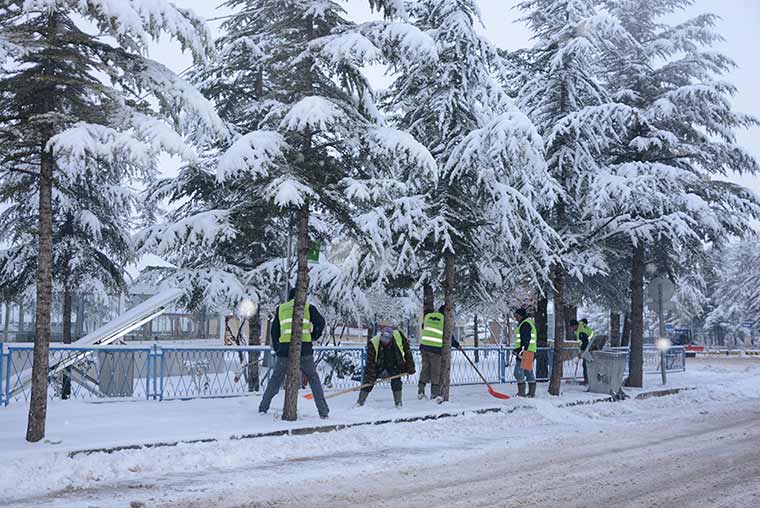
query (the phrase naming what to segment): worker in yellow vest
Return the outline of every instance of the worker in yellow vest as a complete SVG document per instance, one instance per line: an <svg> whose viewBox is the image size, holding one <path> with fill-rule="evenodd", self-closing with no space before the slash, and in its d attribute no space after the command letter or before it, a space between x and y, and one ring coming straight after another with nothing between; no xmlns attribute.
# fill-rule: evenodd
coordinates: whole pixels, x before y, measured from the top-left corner
<svg viewBox="0 0 760 508"><path fill-rule="evenodd" d="M292 319L294 307L295 289L291 289L289 293L289 300L279 305L270 324L270 334L272 346L276 353L276 362L268 381L259 406L259 413L263 415L268 411L273 398L279 391L286 375L291 337L293 325ZM320 338L325 326L325 320L316 307L307 302L304 309L300 363L301 372L306 376L320 417L324 419L328 417L329 410L313 357L313 349L312 344Z"/></svg>
<svg viewBox="0 0 760 508"><path fill-rule="evenodd" d="M513 352L517 359L514 370L514 377L517 382L518 390L517 396L522 397L526 396L533 398L536 393L536 378L533 370L524 370L521 365L522 356L526 350L535 354L537 350L537 329L534 320L528 316L526 309L521 308L514 311L514 316L518 324L515 333L514 351ZM528 392L526 395L526 381L528 386Z"/></svg>
<svg viewBox="0 0 760 508"><path fill-rule="evenodd" d="M357 405L363 406L376 381L384 378L415 373L415 366L408 339L402 332L391 327L384 327L381 332L368 342L362 385L367 385L360 392ZM401 377L396 377L390 381L395 407L402 408L402 382Z"/></svg>
<svg viewBox="0 0 760 508"><path fill-rule="evenodd" d="M594 332L588 325L588 319L582 319L578 321L574 319L570 321L570 328L575 334L579 347L579 358L582 358L584 384L588 384L588 373L586 360L583 356L585 351L589 348L590 342L594 336Z"/></svg>
<svg viewBox="0 0 760 508"><path fill-rule="evenodd" d="M431 399L435 399L440 395L441 373L441 360L443 347L444 327L444 306L440 306L437 312L427 312L423 318L423 327L420 342L420 349L422 360L422 365L418 383L418 398L421 400L425 398L425 388L427 383L431 382ZM452 348L461 350L461 344L452 336Z"/></svg>

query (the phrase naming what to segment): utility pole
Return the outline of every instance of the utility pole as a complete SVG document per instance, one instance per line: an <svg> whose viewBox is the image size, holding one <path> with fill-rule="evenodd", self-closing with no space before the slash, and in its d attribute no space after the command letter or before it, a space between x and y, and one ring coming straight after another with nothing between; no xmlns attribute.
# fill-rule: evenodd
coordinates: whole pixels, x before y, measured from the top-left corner
<svg viewBox="0 0 760 508"><path fill-rule="evenodd" d="M479 314L475 313L474 318L474 343L475 351L474 353L475 363L479 363L479 330L478 315Z"/></svg>
<svg viewBox="0 0 760 508"><path fill-rule="evenodd" d="M657 286L657 294L658 296L657 301L658 309L659 331L658 346L659 344L660 354L661 376L663 385L667 384L666 361L666 348L664 342L666 341L664 327L663 304L663 290L662 281L658 277Z"/></svg>
<svg viewBox="0 0 760 508"><path fill-rule="evenodd" d="M657 292L658 298L657 302L658 308L659 332L659 337L662 338L665 336L663 302L663 292L662 281L658 279L657 284Z"/></svg>

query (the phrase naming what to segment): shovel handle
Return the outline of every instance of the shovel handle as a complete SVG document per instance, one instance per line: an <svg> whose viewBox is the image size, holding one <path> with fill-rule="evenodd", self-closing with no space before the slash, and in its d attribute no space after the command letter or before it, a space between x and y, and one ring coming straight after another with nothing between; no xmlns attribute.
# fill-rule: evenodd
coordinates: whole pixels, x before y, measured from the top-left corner
<svg viewBox="0 0 760 508"><path fill-rule="evenodd" d="M460 350L460 351L470 364L477 373L484 383L489 387L490 387L490 385L479 370L472 361L469 357L464 350Z"/></svg>
<svg viewBox="0 0 760 508"><path fill-rule="evenodd" d="M409 375L407 372L399 374L380 379L372 383L367 383L354 387L331 393L325 396L325 399L335 397L360 390L374 385L382 382L391 380L405 376ZM309 400L313 400L313 393L309 393L303 396Z"/></svg>

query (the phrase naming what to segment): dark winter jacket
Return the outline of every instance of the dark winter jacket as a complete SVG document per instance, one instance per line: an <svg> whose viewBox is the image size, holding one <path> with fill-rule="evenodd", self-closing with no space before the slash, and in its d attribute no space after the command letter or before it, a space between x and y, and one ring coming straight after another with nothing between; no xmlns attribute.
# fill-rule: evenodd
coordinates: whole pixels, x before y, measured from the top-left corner
<svg viewBox="0 0 760 508"><path fill-rule="evenodd" d="M373 383L377 380L379 375L385 371L390 375L405 373L410 374L414 374L416 370L413 356L408 338L401 332L404 353L403 357L394 339L386 346L379 344L380 350L377 355L377 361L375 358L375 348L371 341L368 341L366 360L364 371L364 375L362 384ZM371 387L362 389L367 392L371 391Z"/></svg>
<svg viewBox="0 0 760 508"><path fill-rule="evenodd" d="M589 340L589 335L583 332L578 333L578 339L581 343L580 345L580 349L581 351L585 351L588 346Z"/></svg>
<svg viewBox="0 0 760 508"><path fill-rule="evenodd" d="M322 334L325 327L325 319L314 305L309 304L310 320L313 327L311 334L312 338L312 342L302 343L301 348L301 356L309 356L313 355L313 343L318 341ZM285 343L281 344L279 341L281 333L279 319L279 305L275 310L274 316L270 323L270 334L272 347L275 351L278 357L287 357L289 353L289 343Z"/></svg>

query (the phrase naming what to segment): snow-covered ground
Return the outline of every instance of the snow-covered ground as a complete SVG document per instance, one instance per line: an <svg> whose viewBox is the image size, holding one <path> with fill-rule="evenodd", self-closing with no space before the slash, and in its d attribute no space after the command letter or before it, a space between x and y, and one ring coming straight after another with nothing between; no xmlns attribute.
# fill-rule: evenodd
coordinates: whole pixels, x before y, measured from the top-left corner
<svg viewBox="0 0 760 508"><path fill-rule="evenodd" d="M754 418L754 428L760 428L760 359L746 358L690 359L687 372L669 375L669 387L696 387L673 396L621 402L559 407L568 402L598 398L575 385L565 384L562 397L550 398L539 384L539 398L502 401L490 397L482 386L453 387L452 402L439 406L429 401L416 401L411 387L405 387L405 408L393 409L389 387L376 387L364 408L353 409L354 394L331 399L331 418L326 422L318 419L312 402L301 399L301 419L294 423L279 421L274 414L257 415L258 396L194 401L88 403L73 401L52 403L49 410L47 441L34 445L23 442L26 408L20 405L0 409L0 497L2 506L27 507L122 507L130 505L220 507L254 506L282 498L284 506L314 505L321 492L343 492L332 504L340 506L383 504L381 498L366 499L360 491L377 473L414 480L417 471L433 464L441 466L443 480L473 473L470 468L480 460L512 457L525 447L547 454L556 448L561 456L573 454L577 442L600 448L626 435L627 445L619 450L621 462L635 457L636 439L647 440L651 426L677 433L707 419L718 427ZM445 419L355 427L335 432L235 440L229 437L328 424L346 424L498 407L519 409L510 413L469 414ZM85 449L198 439L217 438L216 442L70 456L68 452ZM651 376L644 391L661 389L658 377ZM685 446L683 442L670 446L666 439L662 447L672 453ZM746 444L755 451L760 474L760 455L756 440ZM496 385L496 390L513 393L514 385ZM281 395L273 402L273 408L281 407ZM482 501L458 506L483 506ZM284 489L297 479L297 487ZM426 506L423 497L416 506Z"/></svg>

